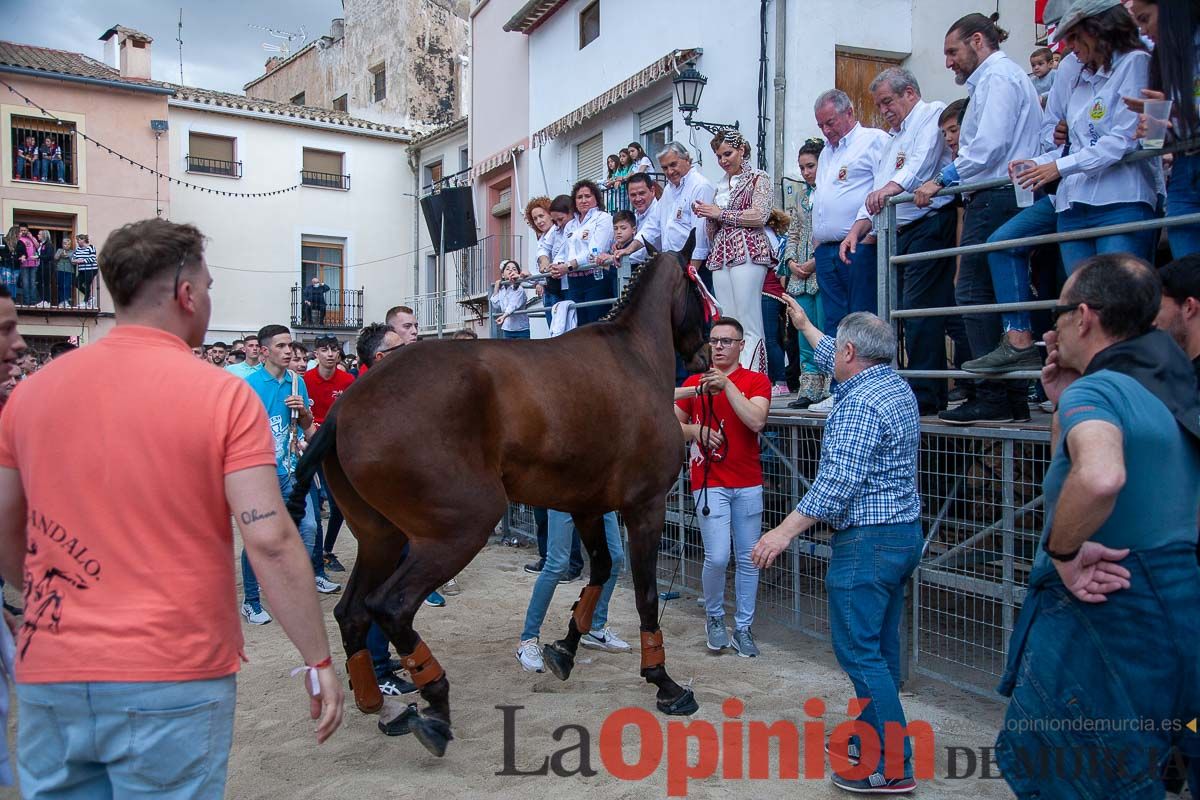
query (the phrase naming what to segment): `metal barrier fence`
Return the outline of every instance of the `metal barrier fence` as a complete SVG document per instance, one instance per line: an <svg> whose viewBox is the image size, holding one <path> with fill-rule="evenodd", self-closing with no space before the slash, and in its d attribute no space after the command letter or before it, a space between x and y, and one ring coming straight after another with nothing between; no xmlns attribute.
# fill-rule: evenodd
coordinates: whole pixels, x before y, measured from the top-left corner
<svg viewBox="0 0 1200 800"><path fill-rule="evenodd" d="M1009 634L1021 603L1043 519L1040 485L1050 458L1048 431L995 428L954 428L924 424L918 469L926 547L921 565L914 574L902 630L904 673L930 676L988 697L1002 673ZM817 638L828 639L829 632L825 578L831 554L831 530L821 525L796 538L771 568L760 573L756 615ZM773 415L760 437L764 475L763 531L773 528L795 507L817 473L825 417ZM682 590L687 598L700 594L704 553L686 467L668 495L667 519L658 562L659 591ZM505 521L506 531L533 538L536 530L531 508L514 503ZM727 570L727 601L732 605L734 569Z"/></svg>

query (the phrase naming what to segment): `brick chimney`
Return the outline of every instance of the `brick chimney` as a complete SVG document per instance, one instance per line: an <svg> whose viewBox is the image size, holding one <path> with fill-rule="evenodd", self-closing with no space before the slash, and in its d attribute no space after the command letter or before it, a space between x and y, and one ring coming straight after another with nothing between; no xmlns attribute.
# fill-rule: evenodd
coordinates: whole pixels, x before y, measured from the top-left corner
<svg viewBox="0 0 1200 800"><path fill-rule="evenodd" d="M270 56L265 63L265 72L269 73L275 69L284 59L278 56Z"/></svg>
<svg viewBox="0 0 1200 800"><path fill-rule="evenodd" d="M128 78L149 80L151 76L151 49L152 37L142 32L116 24L99 38L105 42L105 59L108 64L119 69L121 77Z"/></svg>

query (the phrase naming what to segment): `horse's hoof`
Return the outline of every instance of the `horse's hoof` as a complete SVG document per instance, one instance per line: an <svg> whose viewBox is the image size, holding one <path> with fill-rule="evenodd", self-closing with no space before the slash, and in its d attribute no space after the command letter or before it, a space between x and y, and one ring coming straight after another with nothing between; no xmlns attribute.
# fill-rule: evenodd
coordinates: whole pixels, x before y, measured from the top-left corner
<svg viewBox="0 0 1200 800"><path fill-rule="evenodd" d="M412 722L411 729L418 740L435 756L442 757L446 750L448 743L454 738L449 724L439 719L427 716L420 716Z"/></svg>
<svg viewBox="0 0 1200 800"><path fill-rule="evenodd" d="M574 656L556 642L543 646L543 658L546 665L555 676L564 682L569 678L574 664Z"/></svg>
<svg viewBox="0 0 1200 800"><path fill-rule="evenodd" d="M698 711L699 706L691 689L685 689L681 695L672 701L658 700L656 704L659 711L668 715L690 715Z"/></svg>
<svg viewBox="0 0 1200 800"><path fill-rule="evenodd" d="M417 724L419 715L416 703L411 703L397 716L388 722L380 721L377 726L381 732L389 736L400 736L410 733Z"/></svg>

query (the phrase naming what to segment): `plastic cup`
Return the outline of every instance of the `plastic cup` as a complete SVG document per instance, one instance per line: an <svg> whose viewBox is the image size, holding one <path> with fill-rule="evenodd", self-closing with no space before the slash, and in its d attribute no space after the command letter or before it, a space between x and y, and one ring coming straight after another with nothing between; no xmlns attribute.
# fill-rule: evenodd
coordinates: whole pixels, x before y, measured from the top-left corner
<svg viewBox="0 0 1200 800"><path fill-rule="evenodd" d="M1013 182L1016 204L1019 208L1026 208L1032 206L1034 202L1034 191L1023 188L1017 181L1016 178L1026 171L1037 165L1032 161L1022 161L1014 165L1013 170L1014 181Z"/></svg>
<svg viewBox="0 0 1200 800"><path fill-rule="evenodd" d="M1146 134L1142 140L1143 147L1147 149L1160 149L1164 146L1168 122L1171 112L1173 101L1168 99L1165 100L1144 100L1144 111L1146 127Z"/></svg>

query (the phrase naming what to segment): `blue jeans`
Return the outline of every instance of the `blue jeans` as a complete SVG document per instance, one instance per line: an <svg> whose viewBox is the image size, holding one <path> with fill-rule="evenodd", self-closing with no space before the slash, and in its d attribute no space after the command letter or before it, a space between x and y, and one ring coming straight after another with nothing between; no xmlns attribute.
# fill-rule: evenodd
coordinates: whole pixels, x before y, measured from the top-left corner
<svg viewBox="0 0 1200 800"><path fill-rule="evenodd" d="M26 158L22 156L16 156L16 176L19 179L32 180L37 180L39 169L39 160ZM25 176L28 171L28 177Z"/></svg>
<svg viewBox="0 0 1200 800"><path fill-rule="evenodd" d="M20 267L18 271L19 289L21 297L21 301L26 305L35 305L41 302L41 298L38 287L38 267Z"/></svg>
<svg viewBox="0 0 1200 800"><path fill-rule="evenodd" d="M786 367L784 350L780 338L780 322L781 306L780 302L762 295L761 306L763 325L764 344L767 352L768 376L772 383L782 383L785 379Z"/></svg>
<svg viewBox="0 0 1200 800"><path fill-rule="evenodd" d="M702 578L706 615L712 617L723 617L727 566L731 555L731 543L736 556L735 577L735 629L750 629L754 620L756 597L760 573L749 558L762 533L763 487L758 485L742 488L708 487L707 492L709 516L699 512L697 516L704 547ZM702 506L701 492L694 490L693 495L698 509Z"/></svg>
<svg viewBox="0 0 1200 800"><path fill-rule="evenodd" d="M1047 800L1164 797L1157 768L1173 744L1191 760L1193 793L1200 789L1196 759L1200 757L1200 736L1181 726L1175 730L1144 726L1145 721L1190 721L1200 713L1200 672L1195 655L1200 651L1200 575L1193 543L1132 552L1120 563L1131 572L1130 587L1107 595L1107 602L1091 604L1078 601L1052 572L1031 584L1009 643L1008 665L999 692L1011 698L996 745L996 760L1016 797ZM1064 724L1085 721L1108 721L1107 728ZM1039 759L1049 755L1049 769L1039 768ZM1082 756L1082 768L1075 772L1075 758Z"/></svg>
<svg viewBox="0 0 1200 800"><path fill-rule="evenodd" d="M385 677L390 671L388 667L390 659L389 640L378 624L372 621L370 625L366 639L366 646L370 654L376 677L381 678Z"/></svg>
<svg viewBox="0 0 1200 800"><path fill-rule="evenodd" d="M1031 301L1029 260L1033 247L1022 247L988 253L987 258L997 303L1027 302ZM988 242L994 242L1052 233L1057 229L1058 216L1052 199L1047 196L1039 199L1031 206L1024 209L1000 227L988 238ZM1032 323L1030 311L1018 312L1007 312L1002 314L1003 330L1032 331Z"/></svg>
<svg viewBox="0 0 1200 800"><path fill-rule="evenodd" d="M832 540L832 555L827 574L827 588L832 642L836 658L854 685L856 697L871 700L859 718L876 730L882 750L886 723L907 724L899 696L900 674L900 647L899 630L904 604L905 587L921 556L923 541L919 520L912 523L858 527L836 532ZM905 777L912 777L911 744L906 738L904 742ZM885 758L882 751L877 772L884 773Z"/></svg>
<svg viewBox="0 0 1200 800"><path fill-rule="evenodd" d="M592 275L587 275L570 278L568 298L577 303L611 299L617 296L617 284L615 270L605 269L600 280L596 280ZM611 310L611 304L599 305L576 309L577 325L582 326L599 320Z"/></svg>
<svg viewBox="0 0 1200 800"><path fill-rule="evenodd" d="M74 272L56 271L56 286L57 302L60 304L65 303L69 304L71 303L74 280Z"/></svg>
<svg viewBox="0 0 1200 800"><path fill-rule="evenodd" d="M77 800L118 797L164 800L223 797L232 738L236 695L236 677L232 675L218 679L174 682L17 684L16 691L19 705L18 768L23 797L32 799Z"/></svg>
<svg viewBox="0 0 1200 800"><path fill-rule="evenodd" d="M0 281L8 290L11 296L15 298L19 297L17 288L18 278L17 269L9 267L0 267Z"/></svg>
<svg viewBox="0 0 1200 800"><path fill-rule="evenodd" d="M575 528L570 514L548 508L548 535L545 565L536 580L528 607L521 640L531 639L539 636L542 623L559 581L566 573ZM609 602L620 572L623 560L623 549L615 512L608 512L603 518L606 541L612 560L612 568L610 576L603 586L592 620L592 630L598 630L606 626Z"/></svg>
<svg viewBox="0 0 1200 800"><path fill-rule="evenodd" d="M820 244L814 253L817 278L821 289L819 297L823 307L825 322L823 330L827 335L836 335L837 326L843 317L850 313L861 311L877 312L877 276L876 245L860 243L847 266L838 256L839 244Z"/></svg>
<svg viewBox="0 0 1200 800"><path fill-rule="evenodd" d="M1069 276L1084 259L1100 253L1127 252L1152 263L1156 233L1152 230L1107 236L1059 243L1066 274ZM1151 205L1135 202L1096 206L1077 204L1058 215L1058 232L1064 232L1151 219L1156 215Z"/></svg>
<svg viewBox="0 0 1200 800"><path fill-rule="evenodd" d="M1190 155L1177 153L1174 160L1167 198L1167 216L1172 217L1200 213L1200 154ZM1200 252L1200 224L1172 227L1167 230L1173 258L1177 259L1190 254Z"/></svg>
<svg viewBox="0 0 1200 800"><path fill-rule="evenodd" d="M501 336L505 339L530 339L530 331L527 327L526 329L513 331L501 330Z"/></svg>
<svg viewBox="0 0 1200 800"><path fill-rule="evenodd" d="M65 165L63 159L40 159L36 164L38 175L43 181L48 180L52 169L55 175L55 180L61 182L65 179Z"/></svg>
<svg viewBox="0 0 1200 800"><path fill-rule="evenodd" d="M299 532L306 550L310 555L310 561L316 538L316 513L311 493L306 499L305 514L299 525ZM260 597L259 584L243 547L241 559L242 563L244 603L260 603ZM292 476L285 475L278 478L282 496L285 502L290 495L294 481ZM314 569L315 574L324 576L323 559L320 569Z"/></svg>

